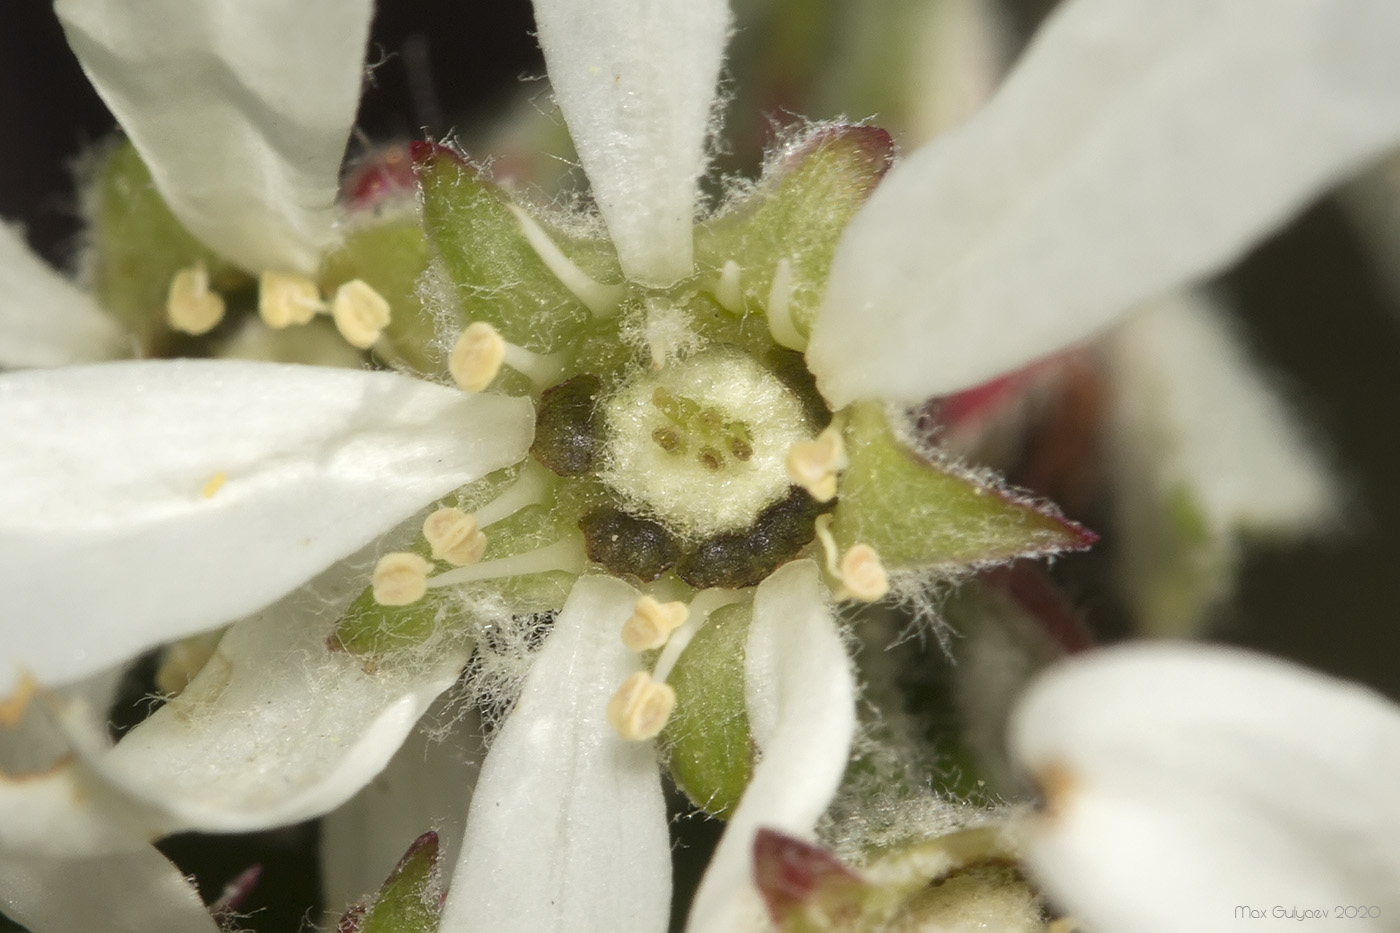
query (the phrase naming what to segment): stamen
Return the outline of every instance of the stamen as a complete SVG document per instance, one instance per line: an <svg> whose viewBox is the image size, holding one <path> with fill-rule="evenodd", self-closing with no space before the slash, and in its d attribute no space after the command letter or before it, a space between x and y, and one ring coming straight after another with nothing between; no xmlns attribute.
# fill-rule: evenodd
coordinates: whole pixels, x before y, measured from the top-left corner
<svg viewBox="0 0 1400 933"><path fill-rule="evenodd" d="M838 563L839 549L830 530L833 515L825 513L816 518L814 523L815 535L817 540L823 548L825 569L830 577L840 579L841 573Z"/></svg>
<svg viewBox="0 0 1400 933"><path fill-rule="evenodd" d="M670 685L655 681L643 670L628 677L609 702L606 713L608 723L625 739L631 741L644 741L655 737L664 727L675 706L676 700L675 690Z"/></svg>
<svg viewBox="0 0 1400 933"><path fill-rule="evenodd" d="M326 308L315 282L303 276L273 272L264 272L259 279L259 315L271 329L279 330L294 325L304 325Z"/></svg>
<svg viewBox="0 0 1400 933"><path fill-rule="evenodd" d="M488 387L499 374L502 364L507 365L526 376L539 388L551 385L563 374L563 354L547 355L538 354L507 342L491 324L478 321L468 326L461 334L449 357L449 372L458 386L466 391L479 392Z"/></svg>
<svg viewBox="0 0 1400 933"><path fill-rule="evenodd" d="M476 511L475 516L478 528L483 529L514 514L522 508L541 503L547 490L547 471L532 461L527 461L513 484L494 499Z"/></svg>
<svg viewBox="0 0 1400 933"><path fill-rule="evenodd" d="M219 294L210 290L207 270L202 261L195 265L178 271L171 280L166 303L167 320L172 329L196 336L209 332L221 321L225 313L225 302Z"/></svg>
<svg viewBox="0 0 1400 933"><path fill-rule="evenodd" d="M724 263L714 290L714 296L721 306L732 313L738 314L743 310L744 304L740 278L741 272L739 265L735 260L731 259Z"/></svg>
<svg viewBox="0 0 1400 933"><path fill-rule="evenodd" d="M639 652L655 649L664 645L671 634L685 622L689 615L689 608L685 603L677 601L662 604L650 595L643 595L636 602L633 615L625 622L621 633L622 641L630 651Z"/></svg>
<svg viewBox="0 0 1400 933"><path fill-rule="evenodd" d="M597 282L569 259L550 238L534 219L517 205L507 206L520 225L523 234L539 258L561 283L582 302L597 319L606 319L616 314L626 293L625 285L607 285Z"/></svg>
<svg viewBox="0 0 1400 933"><path fill-rule="evenodd" d="M789 349L805 352L809 340L799 333L791 316L792 268L790 260L786 257L779 260L776 266L769 293L766 312L770 333L775 342Z"/></svg>
<svg viewBox="0 0 1400 933"><path fill-rule="evenodd" d="M701 591L693 598L689 606L689 618L677 628L666 643L652 673L653 678L659 682L665 682L679 658L698 630L706 623L713 612L722 606L737 602L742 598L735 591L719 588L712 588Z"/></svg>
<svg viewBox="0 0 1400 933"><path fill-rule="evenodd" d="M391 309L388 301L366 282L356 279L340 285L331 301L331 312L336 328L347 342L359 349L370 349L391 320Z"/></svg>
<svg viewBox="0 0 1400 933"><path fill-rule="evenodd" d="M832 518L830 512L817 517L815 524L815 534L824 551L826 572L840 584L832 595L838 601L852 599L867 602L875 602L887 595L889 590L888 574L874 548L864 543L857 543L838 559L839 549L830 530Z"/></svg>
<svg viewBox="0 0 1400 933"><path fill-rule="evenodd" d="M215 630L186 638L169 645L164 651L154 677L155 685L160 692L168 698L179 695L214 656L223 634L223 630Z"/></svg>
<svg viewBox="0 0 1400 933"><path fill-rule="evenodd" d="M889 592L888 574L873 547L863 543L857 543L841 558L839 569L845 595L838 591L837 599L850 598L866 602L876 602Z"/></svg>
<svg viewBox="0 0 1400 933"><path fill-rule="evenodd" d="M439 574L427 580L428 589L492 579L521 576L552 571L563 571L576 574L581 573L585 563L585 554L580 540L575 537L569 537L533 551L500 559L462 567Z"/></svg>
<svg viewBox="0 0 1400 933"><path fill-rule="evenodd" d="M486 322L475 322L467 327L460 336L449 357L449 371L456 384L465 391L481 392L497 377L506 354L506 343L497 330Z"/></svg>
<svg viewBox="0 0 1400 933"><path fill-rule="evenodd" d="M426 594L429 573L434 569L432 563L419 555L409 552L393 552L380 558L372 574L372 588L375 601L381 605L390 606L405 606L416 602Z"/></svg>
<svg viewBox="0 0 1400 933"><path fill-rule="evenodd" d="M476 517L455 508L441 508L429 515L423 524L422 531L431 548L432 556L435 560L445 561L457 567L471 565L479 562L485 550L487 541L486 536L479 530Z"/></svg>
<svg viewBox="0 0 1400 933"><path fill-rule="evenodd" d="M836 426L829 426L820 433L815 440L796 443L789 450L786 460L788 474L792 481L806 490L816 501L824 503L833 500L837 491L837 474L848 466L842 434Z"/></svg>

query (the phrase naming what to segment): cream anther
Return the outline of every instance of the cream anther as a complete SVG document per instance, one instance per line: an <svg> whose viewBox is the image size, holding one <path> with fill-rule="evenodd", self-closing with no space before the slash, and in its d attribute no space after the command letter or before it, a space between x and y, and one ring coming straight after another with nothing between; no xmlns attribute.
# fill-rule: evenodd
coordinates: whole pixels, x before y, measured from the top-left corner
<svg viewBox="0 0 1400 933"><path fill-rule="evenodd" d="M163 651L154 679L157 689L168 698L180 694L213 657L224 633L221 629L185 638L170 645Z"/></svg>
<svg viewBox="0 0 1400 933"><path fill-rule="evenodd" d="M714 290L715 298L721 306L732 313L738 314L743 310L744 302L741 287L741 270L736 260L730 259L724 263Z"/></svg>
<svg viewBox="0 0 1400 933"><path fill-rule="evenodd" d="M497 330L486 322L475 322L468 326L459 337L449 357L449 371L456 384L465 391L481 392L495 380L506 357L506 343Z"/></svg>
<svg viewBox="0 0 1400 933"><path fill-rule="evenodd" d="M655 737L664 727L674 708L676 701L675 691L669 684L655 682L648 673L642 671L629 676L609 702L606 713L607 722L625 739L632 741L643 741Z"/></svg>
<svg viewBox="0 0 1400 933"><path fill-rule="evenodd" d="M225 313L225 302L219 294L210 290L208 274L205 265L201 262L176 273L171 280L166 303L167 320L172 329L196 336L209 332L221 321Z"/></svg>
<svg viewBox="0 0 1400 933"><path fill-rule="evenodd" d="M259 316L269 327L279 330L294 325L303 325L310 322L325 306L315 282L303 276L273 272L263 272L259 281Z"/></svg>
<svg viewBox="0 0 1400 933"><path fill-rule="evenodd" d="M671 634L685 622L689 615L689 607L680 601L663 603L648 595L643 595L636 602L633 615L625 622L621 633L622 641L630 651L640 652L658 648L665 644Z"/></svg>
<svg viewBox="0 0 1400 933"><path fill-rule="evenodd" d="M366 282L356 279L340 285L331 301L331 314L337 330L348 343L360 349L370 349L391 320L391 309L388 301Z"/></svg>
<svg viewBox="0 0 1400 933"><path fill-rule="evenodd" d="M474 564L480 561L486 546L486 536L479 530L476 517L455 508L441 508L429 515L422 526L422 532L431 548L432 557L458 567Z"/></svg>
<svg viewBox="0 0 1400 933"><path fill-rule="evenodd" d="M789 349L805 352L809 340L799 333L791 315L792 272L791 263L788 258L782 258L776 265L769 293L766 312L770 333L775 342Z"/></svg>
<svg viewBox="0 0 1400 933"><path fill-rule="evenodd" d="M380 558L372 574L372 588L375 601L384 606L400 606L409 605L421 599L426 594L428 574L434 569L432 563L419 555L409 552L393 552Z"/></svg>
<svg viewBox="0 0 1400 933"><path fill-rule="evenodd" d="M829 502L835 497L837 490L837 474L848 465L842 434L835 426L828 426L813 441L804 441L793 445L787 454L786 465L789 477L819 502Z"/></svg>
<svg viewBox="0 0 1400 933"><path fill-rule="evenodd" d="M474 392L484 391L499 374L503 364L526 376L539 388L547 387L557 381L563 371L563 356L538 354L507 342L493 326L485 322L475 322L467 327L460 336L449 357L449 372L460 388Z"/></svg>
<svg viewBox="0 0 1400 933"><path fill-rule="evenodd" d="M626 293L625 285L605 285L594 280L567 257L533 218L518 206L508 204L508 208L517 220L523 234L539 258L556 278L597 318L604 319L611 317L617 312Z"/></svg>
<svg viewBox="0 0 1400 933"><path fill-rule="evenodd" d="M843 587L835 595L839 598L851 598L866 602L874 602L884 597L889 591L888 574L874 548L866 544L858 543L848 550L842 557L839 564L839 576Z"/></svg>

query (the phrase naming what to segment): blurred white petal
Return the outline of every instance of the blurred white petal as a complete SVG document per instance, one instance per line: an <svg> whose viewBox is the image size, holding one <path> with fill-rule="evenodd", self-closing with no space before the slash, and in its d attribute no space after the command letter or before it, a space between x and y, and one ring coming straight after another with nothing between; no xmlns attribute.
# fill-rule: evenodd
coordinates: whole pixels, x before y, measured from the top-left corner
<svg viewBox="0 0 1400 933"><path fill-rule="evenodd" d="M1330 185L1400 138L1400 7L1389 0L1247 0L1162 3L1157 0L1072 0L1053 15L994 99L979 115L896 166L847 230L839 247L807 357L828 400L840 406L860 397L912 402L974 385L1093 334L1133 305L1222 267Z"/></svg>
<svg viewBox="0 0 1400 933"><path fill-rule="evenodd" d="M381 773L346 804L327 814L321 823L319 844L322 901L336 917L357 898L376 892L416 838L431 828L439 833L439 855L445 865L455 863L481 755L479 722L475 712L450 708L451 700L439 699Z"/></svg>
<svg viewBox="0 0 1400 933"><path fill-rule="evenodd" d="M211 248L252 272L273 269L313 273L331 236L340 164L357 109L372 0L85 0L57 0L55 6L72 48L88 76L150 167L156 186L183 225Z"/></svg>
<svg viewBox="0 0 1400 933"><path fill-rule="evenodd" d="M706 164L705 145L729 24L726 0L602 0L583 4L573 0L534 0L535 16L549 77L625 273L648 284L666 285L692 273L692 234L699 178Z"/></svg>
<svg viewBox="0 0 1400 933"><path fill-rule="evenodd" d="M1205 295L1189 291L1152 303L1115 331L1107 345L1113 379L1113 427L1117 444L1136 447L1137 453L1129 458L1135 469L1151 470L1161 495L1183 483L1194 495L1213 529L1300 532L1336 516L1336 493L1327 470L1277 392L1269 385L1233 332L1221 309Z"/></svg>
<svg viewBox="0 0 1400 933"><path fill-rule="evenodd" d="M76 931L110 931L114 933L217 933L220 929L201 900L195 888L173 864L151 846L134 851L111 855L64 859L27 855L0 855L0 906L7 917L22 924L33 933L72 933Z"/></svg>
<svg viewBox="0 0 1400 933"><path fill-rule="evenodd" d="M1325 464L1283 400L1250 359L1221 311L1209 298L1197 293L1182 293L1154 303L1124 323L1102 344L1111 376L1107 445L1120 548L1116 569L1140 630L1151 635L1178 636L1197 632L1231 590L1245 537L1298 535L1327 528L1340 514L1339 494Z"/></svg>
<svg viewBox="0 0 1400 933"><path fill-rule="evenodd" d="M852 671L816 565L806 560L788 563L758 586L746 652L746 697L751 735L761 754L753 776L728 825L696 895L687 927L693 933L716 933L767 928L763 901L755 884L753 844L758 829L765 826L806 840L834 795L847 764L855 726L855 686Z"/></svg>
<svg viewBox="0 0 1400 933"><path fill-rule="evenodd" d="M1339 920L1336 929L1391 930L1400 909L1400 801L1394 778L1400 771L1400 708L1372 692L1280 661L1231 650L1193 645L1150 645L1105 650L1053 668L1030 688L1011 724L1010 748L1026 770L1039 779L1050 803L1030 844L1030 866L1055 901L1093 930L1145 933L1237 931L1239 905L1333 910L1339 905L1376 906L1379 917Z"/></svg>
<svg viewBox="0 0 1400 933"><path fill-rule="evenodd" d="M908 103L909 115L906 145L925 142L961 123L979 109L991 95L1005 72L1011 52L1011 29L1005 14L993 0L938 0L927 6L918 22L917 45Z"/></svg>
<svg viewBox="0 0 1400 933"><path fill-rule="evenodd" d="M442 922L442 931L489 930L498 933L599 933L665 931L669 919L670 851L667 816L653 742L623 741L605 721L606 704L626 677L640 668L639 658L622 645L620 629L632 612L637 592L614 577L590 576L578 580L528 674L521 697L492 744L478 781Z"/></svg>
<svg viewBox="0 0 1400 933"><path fill-rule="evenodd" d="M0 369L56 366L114 358L122 354L125 344L121 330L89 296L51 268L32 252L18 231L0 222Z"/></svg>
<svg viewBox="0 0 1400 933"><path fill-rule="evenodd" d="M171 361L31 371L0 376L0 434L12 439L0 455L0 619L4 619L7 657L0 667L0 691L8 691L20 665L46 685L73 680L162 642L256 611L460 484L521 459L531 442L533 415L529 400L467 394L390 374L224 361Z"/></svg>
<svg viewBox="0 0 1400 933"><path fill-rule="evenodd" d="M319 816L350 798L383 769L430 703L455 681L466 661L465 649L447 648L413 660L391 659L366 672L364 658L325 647L337 617L314 586L307 588L260 614L230 627L211 659L183 691L111 747L84 725L83 711L74 706L65 715L65 725L92 769L108 784L168 816L181 829L241 831L285 825Z"/></svg>
<svg viewBox="0 0 1400 933"><path fill-rule="evenodd" d="M0 851L16 859L81 858L146 849L151 841L177 828L176 821L158 808L130 800L97 776L90 764L69 755L40 770L0 774Z"/></svg>

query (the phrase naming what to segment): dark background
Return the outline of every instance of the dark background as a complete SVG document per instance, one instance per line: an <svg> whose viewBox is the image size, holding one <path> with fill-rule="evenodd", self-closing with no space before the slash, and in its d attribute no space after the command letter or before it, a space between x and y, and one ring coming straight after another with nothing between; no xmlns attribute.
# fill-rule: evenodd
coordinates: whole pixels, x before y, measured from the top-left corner
<svg viewBox="0 0 1400 933"><path fill-rule="evenodd" d="M1400 611L1400 496L1396 485L1400 421L1400 318L1347 214L1332 200L1324 200L1247 257L1223 279L1255 350L1327 442L1351 500L1346 531L1332 540L1250 553L1238 598L1222 620L1219 637L1295 659L1314 667L1365 682L1400 699L1396 627ZM370 59L381 58L361 109L360 127L370 138L421 137L424 125L435 136L486 117L519 87L520 77L541 75L544 67L528 31L532 20L525 0L393 0L379 12ZM68 263L76 228L69 164L82 150L111 131L111 121L68 51L48 5L40 0L9 0L0 6L0 217L24 224L36 249L59 266ZM260 930L295 929L300 915L267 905L314 903L314 875L306 866L314 825L231 842L223 868L200 868L203 881L215 887L254 860L265 864L264 879L248 908L261 911L251 922ZM177 837L162 846L188 868L205 845L198 837Z"/></svg>

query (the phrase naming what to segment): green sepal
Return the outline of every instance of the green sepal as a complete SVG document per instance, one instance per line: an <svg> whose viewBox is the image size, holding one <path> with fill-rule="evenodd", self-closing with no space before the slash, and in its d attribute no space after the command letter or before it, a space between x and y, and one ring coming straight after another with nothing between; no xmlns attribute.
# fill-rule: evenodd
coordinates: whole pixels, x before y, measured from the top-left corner
<svg viewBox="0 0 1400 933"><path fill-rule="evenodd" d="M175 217L156 190L149 171L132 144L123 140L107 153L96 173L91 222L93 249L93 288L100 303L151 351L151 341L166 330L166 304L172 278L179 270L204 262L213 290L228 292L252 286L252 279L203 245Z"/></svg>
<svg viewBox="0 0 1400 933"><path fill-rule="evenodd" d="M509 207L514 203L506 192L449 152L435 148L418 152L415 164L422 190L423 222L427 237L444 266L467 322L484 321L495 327L507 341L540 352L554 352L579 340L591 318L590 312L549 270L526 238ZM561 251L595 280L606 283L620 282L623 276L609 242L569 235L536 218L537 222Z"/></svg>
<svg viewBox="0 0 1400 933"><path fill-rule="evenodd" d="M844 435L849 465L841 475L832 525L833 535L843 550L861 542L873 547L888 570L921 569L950 570L1005 562L1017 557L1049 554L1088 547L1098 536L1065 518L1051 506L1021 497L953 464L929 462L896 438L879 406L863 403L847 408Z"/></svg>
<svg viewBox="0 0 1400 933"><path fill-rule="evenodd" d="M778 929L786 933L875 933L892 930L938 930L954 927L973 910L989 930L1040 930L1044 915L1037 894L1016 866L1016 853L1007 847L997 826L963 829L914 844L873 853L858 875L820 847L770 830L761 830L755 844L755 879Z"/></svg>
<svg viewBox="0 0 1400 933"><path fill-rule="evenodd" d="M673 780L698 808L712 816L726 817L737 804L751 777L753 753L745 705L744 659L752 606L746 602L717 608L682 653L666 681L676 690L676 709L662 734Z"/></svg>
<svg viewBox="0 0 1400 933"><path fill-rule="evenodd" d="M425 309L418 295L418 283L428 266L431 252L416 216L412 215L351 231L338 248L324 259L319 285L328 297L343 283L356 279L365 281L390 303L390 320L374 350L389 363L407 366L424 375L437 375L447 371L442 353L435 345L439 326L433 311Z"/></svg>
<svg viewBox="0 0 1400 933"><path fill-rule="evenodd" d="M438 838L436 833L429 831L415 840L368 906L361 908L353 908L343 916L337 927L337 933L435 933L438 929L445 892L442 883Z"/></svg>
<svg viewBox="0 0 1400 933"><path fill-rule="evenodd" d="M385 606L375 600L372 589L367 587L351 604L336 627L333 637L339 648L361 656L376 656L419 646L433 637L443 619L445 606L442 595L431 591L417 602L404 606Z"/></svg>
<svg viewBox="0 0 1400 933"><path fill-rule="evenodd" d="M799 333L809 335L840 235L893 161L893 144L887 132L866 126L824 126L786 148L769 166L752 194L695 229L696 268L716 276L728 260L738 262L745 314L765 311L778 261L787 258L792 266L792 288L788 307Z"/></svg>

